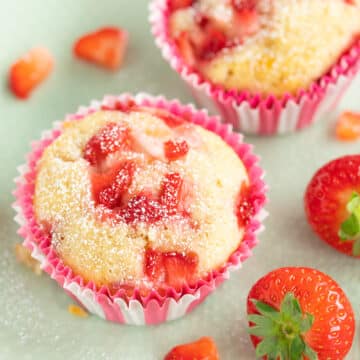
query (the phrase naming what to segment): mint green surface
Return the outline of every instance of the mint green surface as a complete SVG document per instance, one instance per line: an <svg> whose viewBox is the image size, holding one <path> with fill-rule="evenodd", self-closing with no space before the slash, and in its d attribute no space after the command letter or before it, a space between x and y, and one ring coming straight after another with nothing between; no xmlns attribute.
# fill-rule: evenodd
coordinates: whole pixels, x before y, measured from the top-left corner
<svg viewBox="0 0 360 360"><path fill-rule="evenodd" d="M271 188L268 209L271 215L266 222L266 232L261 235L261 242L243 268L192 314L181 320L156 327L139 328L112 324L92 316L86 319L75 318L67 312L67 306L72 302L57 285L45 275L38 277L14 261L13 246L21 239L16 233L17 227L12 220L14 213L10 206L12 202L13 179L16 175L16 166L22 163L30 141L38 138L42 130L50 127L53 121L62 119L66 113L75 111L79 105L88 104L91 99L101 98L106 93L113 93L145 91L155 94L164 94L171 98L177 97L185 102L193 101L186 87L163 60L153 42L147 19L147 0L77 0L17 0L13 1L1 1L0 16L0 72L3 80L0 95L0 301L0 360L29 359L150 360L161 359L170 348L179 343L190 341L205 335L213 336L218 344L222 359L237 359L250 360L255 358L253 348L246 333L245 300L251 285L270 270L284 265L302 265L315 267L330 274L341 284L351 300L358 317L360 306L360 261L338 253L317 239L310 230L304 218L302 198L305 187L315 170L327 161L341 155L358 152L360 143L344 144L337 142L332 135L336 113L331 114L311 128L296 135L274 138L246 138L248 142L254 143L267 173L266 179ZM71 52L72 43L81 34L108 24L121 25L130 31L130 46L123 69L117 73L108 72L74 59ZM56 69L49 80L25 103L16 99L7 91L6 80L8 67L22 52L36 45L46 45L56 57ZM360 77L348 93L340 108L360 109ZM360 359L360 345L357 338L349 359Z"/></svg>

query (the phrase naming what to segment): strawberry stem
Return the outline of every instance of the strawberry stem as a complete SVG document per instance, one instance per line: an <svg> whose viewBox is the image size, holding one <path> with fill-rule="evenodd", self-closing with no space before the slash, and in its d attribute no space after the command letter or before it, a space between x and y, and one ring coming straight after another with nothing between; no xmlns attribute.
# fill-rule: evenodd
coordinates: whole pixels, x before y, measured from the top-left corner
<svg viewBox="0 0 360 360"><path fill-rule="evenodd" d="M339 232L339 235L341 242L353 241L353 256L360 256L360 193L354 192L351 197L346 207L347 210L350 215L341 225Z"/></svg>
<svg viewBox="0 0 360 360"><path fill-rule="evenodd" d="M252 314L248 316L249 322L253 324L248 330L250 334L263 339L256 348L256 356L259 358L266 356L268 360L302 360L305 355L310 360L319 360L316 352L307 345L304 340L303 335L311 329L315 318L309 313L304 314L300 306L299 302L295 297L293 293L287 293L284 298L280 306L280 311L261 301L252 300L256 308L260 314Z"/></svg>

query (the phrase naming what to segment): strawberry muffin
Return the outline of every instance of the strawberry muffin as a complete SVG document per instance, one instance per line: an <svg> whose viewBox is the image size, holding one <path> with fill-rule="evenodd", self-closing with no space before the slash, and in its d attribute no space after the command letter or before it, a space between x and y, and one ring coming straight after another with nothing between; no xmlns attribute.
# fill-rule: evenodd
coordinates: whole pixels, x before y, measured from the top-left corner
<svg viewBox="0 0 360 360"><path fill-rule="evenodd" d="M318 0L194 0L196 1L173 2L172 11L169 21L170 32L186 63L200 72L207 79L228 89L247 90L253 93L260 93L265 96L271 94L278 96L288 93L295 94L301 89L305 89L324 74L338 59L341 54L349 47L360 32L360 2L356 0L349 1L341 0L326 1Z"/></svg>
<svg viewBox="0 0 360 360"><path fill-rule="evenodd" d="M256 235L260 228L264 213L265 191L261 169L257 167L257 159L251 152L251 147L243 143L241 137L204 112L172 101L141 94L136 97L125 95L118 97L107 97L56 125L53 131L45 133L43 139L34 145L17 184L15 208L18 212L17 220L21 225L19 232L25 239L24 245L40 263L42 268L89 311L112 321L131 324L155 324L180 317L190 311L229 277L229 270L238 268L256 244Z"/></svg>
<svg viewBox="0 0 360 360"><path fill-rule="evenodd" d="M171 66L191 88L195 99L200 105L221 116L222 120L233 125L235 129L247 133L262 135L270 135L294 132L307 127L336 106L360 67L360 0L188 0L153 0L150 9L150 20L156 43Z"/></svg>

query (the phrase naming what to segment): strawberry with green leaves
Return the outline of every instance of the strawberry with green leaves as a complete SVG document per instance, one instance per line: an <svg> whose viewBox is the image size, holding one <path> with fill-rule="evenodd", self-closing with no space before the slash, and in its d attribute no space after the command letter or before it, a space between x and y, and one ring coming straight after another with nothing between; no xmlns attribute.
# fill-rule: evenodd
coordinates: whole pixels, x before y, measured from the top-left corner
<svg viewBox="0 0 360 360"><path fill-rule="evenodd" d="M249 323L249 331L253 343L256 348L256 357L271 360L340 360L344 358L351 348L354 335L355 324L353 311L350 302L343 291L336 282L327 275L317 270L303 267L288 267L274 270L259 280L252 288L248 296L247 308Z"/></svg>
<svg viewBox="0 0 360 360"><path fill-rule="evenodd" d="M339 158L328 163L318 170L308 185L305 195L305 210L309 223L316 234L323 240L338 250L349 255L360 257L360 155L350 155Z"/></svg>

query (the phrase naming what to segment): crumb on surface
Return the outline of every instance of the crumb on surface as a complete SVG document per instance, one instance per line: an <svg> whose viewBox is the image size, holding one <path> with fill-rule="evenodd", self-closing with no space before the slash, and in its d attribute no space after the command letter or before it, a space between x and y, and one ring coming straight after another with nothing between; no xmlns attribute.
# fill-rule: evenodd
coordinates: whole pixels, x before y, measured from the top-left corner
<svg viewBox="0 0 360 360"><path fill-rule="evenodd" d="M32 270L36 275L40 275L42 274L42 270L38 261L31 256L31 252L21 244L19 244L19 243L15 245L15 254L17 261L23 264Z"/></svg>
<svg viewBox="0 0 360 360"><path fill-rule="evenodd" d="M73 304L70 304L68 307L68 312L73 315L78 317L85 318L89 316L88 312L81 307L77 305Z"/></svg>

